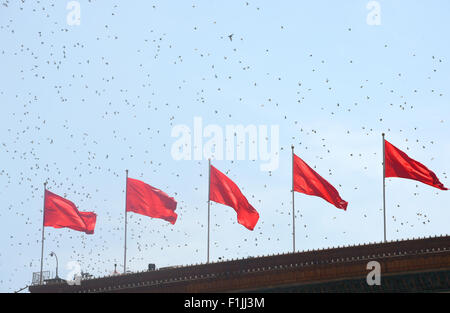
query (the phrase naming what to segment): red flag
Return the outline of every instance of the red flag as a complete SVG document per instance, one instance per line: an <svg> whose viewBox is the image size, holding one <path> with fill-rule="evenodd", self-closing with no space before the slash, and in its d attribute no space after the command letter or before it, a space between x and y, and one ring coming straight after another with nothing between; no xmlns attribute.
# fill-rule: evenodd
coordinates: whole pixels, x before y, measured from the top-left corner
<svg viewBox="0 0 450 313"><path fill-rule="evenodd" d="M405 153L394 146L385 139L385 177L396 177L416 180L428 185L435 187L442 190L448 190L438 179L435 173L422 164L412 159Z"/></svg>
<svg viewBox="0 0 450 313"><path fill-rule="evenodd" d="M211 165L210 170L210 183L209 200L232 207L236 211L238 223L244 226L249 230L253 230L259 218L259 214L249 203L236 184L225 175Z"/></svg>
<svg viewBox="0 0 450 313"><path fill-rule="evenodd" d="M56 228L62 228L66 227L77 231L81 231L87 234L93 234L96 222L97 215L93 212L80 212L72 202L53 193L45 189L44 219L44 226L48 226Z"/></svg>
<svg viewBox="0 0 450 313"><path fill-rule="evenodd" d="M136 179L128 178L127 185L127 197L126 210L154 218L160 218L174 224L177 219L177 215L174 211L176 210L177 202L162 191Z"/></svg>
<svg viewBox="0 0 450 313"><path fill-rule="evenodd" d="M294 191L295 191L309 195L316 196L320 197L337 207L341 209L346 210L348 203L341 198L338 192L334 187L311 168L301 159L296 155L294 153L293 171L294 187Z"/></svg>

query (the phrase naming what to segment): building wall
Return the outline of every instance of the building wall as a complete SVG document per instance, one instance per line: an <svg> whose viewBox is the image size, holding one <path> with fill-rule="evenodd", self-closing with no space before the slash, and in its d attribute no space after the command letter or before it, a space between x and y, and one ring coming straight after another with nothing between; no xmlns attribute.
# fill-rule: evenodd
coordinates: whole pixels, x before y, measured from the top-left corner
<svg viewBox="0 0 450 313"><path fill-rule="evenodd" d="M78 286L70 286L63 283L29 287L30 292L186 292L190 293L205 292L236 292L255 291L310 290L317 287L326 291L328 285L331 291L338 286L345 288L354 286L362 291L383 291L383 281L381 289L357 287L364 285L368 273L367 264L370 260L380 262L382 279L386 279L385 290L392 290L393 286L402 286L402 280L411 281L411 291L427 290L444 291L449 288L450 254L450 236L439 237L336 248L235 260L206 264L194 265L85 280ZM405 289L399 287L399 291Z"/></svg>

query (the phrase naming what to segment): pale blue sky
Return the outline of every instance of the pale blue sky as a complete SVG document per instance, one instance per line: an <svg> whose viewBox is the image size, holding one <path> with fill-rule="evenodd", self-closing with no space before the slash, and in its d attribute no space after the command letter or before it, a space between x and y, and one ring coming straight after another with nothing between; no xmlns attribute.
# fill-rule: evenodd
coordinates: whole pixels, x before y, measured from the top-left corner
<svg viewBox="0 0 450 313"><path fill-rule="evenodd" d="M80 26L67 26L67 1L2 1L0 8L0 222L0 291L11 292L28 284L40 265L43 182L48 179L50 190L71 200L83 211L95 211L98 215L96 233L90 236L67 229L46 228L45 269L54 271L54 260L47 255L54 250L60 260L60 276L67 277L67 262L78 260L84 270L96 276L106 275L123 264L123 225L125 169L129 169L130 177L141 179L173 196L178 202L178 222L174 224L129 213L128 266L131 271L145 270L150 262L158 267L206 262L207 183L207 161L174 161L170 155L172 126L179 124L193 125L194 116L202 117L204 125L280 125L280 168L272 173L259 171L259 161L218 161L213 164L235 181L261 216L253 233L237 223L233 208L213 203L211 222L211 260L228 259L288 252L292 250L290 145L294 143L296 153L336 187L349 206L345 213L321 199L296 193L296 245L299 250L314 249L379 241L383 240L381 142L381 133L385 132L389 141L432 169L447 187L450 149L449 63L450 45L448 38L450 4L447 0L419 1L378 1L381 8L381 26L367 25L367 0L325 1L251 1L146 1L82 1ZM450 193L408 180L392 179L387 181L387 226L389 240L448 234Z"/></svg>

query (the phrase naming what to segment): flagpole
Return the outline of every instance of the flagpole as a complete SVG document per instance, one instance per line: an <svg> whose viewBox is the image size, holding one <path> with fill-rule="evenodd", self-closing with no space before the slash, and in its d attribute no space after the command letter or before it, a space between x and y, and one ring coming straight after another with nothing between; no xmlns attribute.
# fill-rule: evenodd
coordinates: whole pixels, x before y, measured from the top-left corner
<svg viewBox="0 0 450 313"><path fill-rule="evenodd" d="M127 242L127 198L128 174L128 170L126 170L126 187L125 194L126 192L125 201L125 225L124 244L124 274L126 274L126 260Z"/></svg>
<svg viewBox="0 0 450 313"><path fill-rule="evenodd" d="M41 257L40 276L40 285L42 285L43 279L42 274L43 276L43 263L44 245L44 234L45 216L45 208L46 192L46 188L47 182L45 182L44 185L44 196L43 211L43 215L42 234L42 242L41 253Z"/></svg>
<svg viewBox="0 0 450 313"><path fill-rule="evenodd" d="M384 225L384 240L385 244L387 242L386 237L386 208L385 189L385 183L386 173L386 169L385 160L386 162L385 155L385 135L386 134L382 133L383 152L383 207Z"/></svg>
<svg viewBox="0 0 450 313"><path fill-rule="evenodd" d="M211 159L208 159L208 165L209 163L208 172L208 225L207 244L207 263L209 263L210 251L210 182L211 164Z"/></svg>
<svg viewBox="0 0 450 313"><path fill-rule="evenodd" d="M295 253L295 211L294 198L295 200L294 191L294 147L293 145L291 146L292 152L292 209L293 227L293 253Z"/></svg>

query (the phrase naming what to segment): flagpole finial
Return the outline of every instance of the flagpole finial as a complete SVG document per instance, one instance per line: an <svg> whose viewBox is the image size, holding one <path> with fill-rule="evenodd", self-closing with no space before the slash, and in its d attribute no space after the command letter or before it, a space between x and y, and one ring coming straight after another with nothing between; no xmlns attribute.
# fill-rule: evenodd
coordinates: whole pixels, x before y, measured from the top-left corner
<svg viewBox="0 0 450 313"><path fill-rule="evenodd" d="M385 133L383 131L382 136L383 137L385 137Z"/></svg>
<svg viewBox="0 0 450 313"><path fill-rule="evenodd" d="M44 183L44 187L46 187L48 183L46 180Z"/></svg>
<svg viewBox="0 0 450 313"><path fill-rule="evenodd" d="M291 149L294 150L294 145L291 145Z"/></svg>

